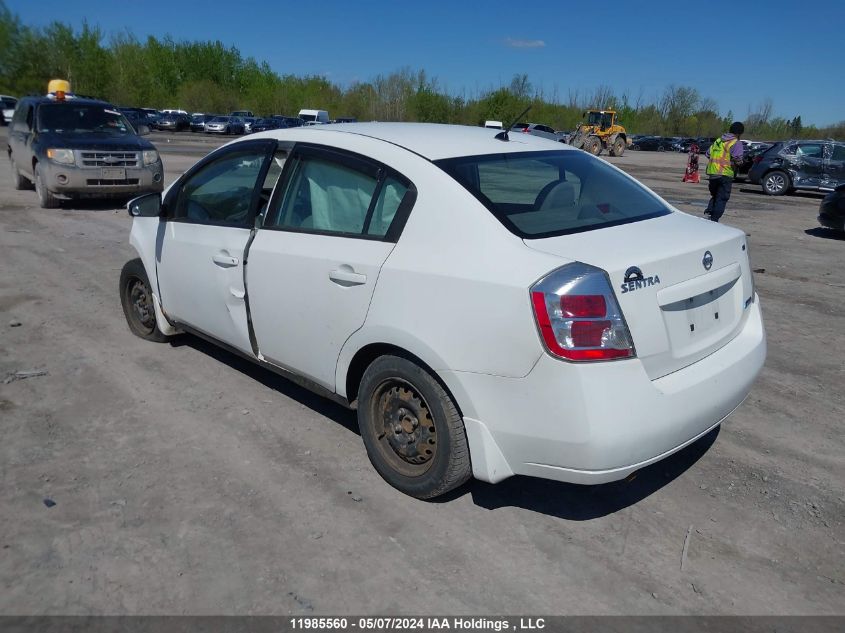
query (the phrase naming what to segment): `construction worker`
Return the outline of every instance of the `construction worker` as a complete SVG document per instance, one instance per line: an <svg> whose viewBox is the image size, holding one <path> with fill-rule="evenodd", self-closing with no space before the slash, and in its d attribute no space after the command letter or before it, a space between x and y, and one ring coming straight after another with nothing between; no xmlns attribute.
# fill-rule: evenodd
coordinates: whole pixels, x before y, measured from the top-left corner
<svg viewBox="0 0 845 633"><path fill-rule="evenodd" d="M744 146L739 140L744 131L744 125L740 122L733 122L729 128L729 132L716 139L707 152L709 160L706 170L709 180L709 191L711 196L705 211L712 221L718 222L724 212L731 193L732 184L735 172L733 166L741 160L744 152Z"/></svg>

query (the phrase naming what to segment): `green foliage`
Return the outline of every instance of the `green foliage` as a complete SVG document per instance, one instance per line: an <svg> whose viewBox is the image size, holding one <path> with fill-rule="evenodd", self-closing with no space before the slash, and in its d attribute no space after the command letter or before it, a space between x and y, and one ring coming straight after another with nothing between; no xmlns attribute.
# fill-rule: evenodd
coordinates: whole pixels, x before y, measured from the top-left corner
<svg viewBox="0 0 845 633"><path fill-rule="evenodd" d="M225 113L235 109L248 109L260 115L297 113L301 108L323 108L335 116L353 116L360 120L441 122L479 125L490 119L510 123L530 104L531 110L522 120L544 123L560 130L572 131L582 119L582 112L591 107L617 109L619 121L631 133L688 136L715 136L729 128L734 113L720 116L716 103L687 86L669 86L654 103L631 102L627 94L617 95L611 86L603 85L579 97L579 88L569 88L567 103L562 103L555 92L550 98L533 84L527 74L517 74L504 86L484 91L471 98L450 95L422 70L403 68L344 88L320 76L279 75L265 62L243 57L238 49L216 41L178 41L168 36L140 41L130 32L115 33L106 41L100 28L84 23L79 31L56 21L42 28L27 26L0 1L0 93L16 95L43 94L50 78L68 78L75 93L100 97L120 105L184 109L190 112ZM845 140L845 121L823 129L803 125L800 115L788 120L772 116L772 102L768 98L745 120L747 138L764 139L831 137Z"/></svg>

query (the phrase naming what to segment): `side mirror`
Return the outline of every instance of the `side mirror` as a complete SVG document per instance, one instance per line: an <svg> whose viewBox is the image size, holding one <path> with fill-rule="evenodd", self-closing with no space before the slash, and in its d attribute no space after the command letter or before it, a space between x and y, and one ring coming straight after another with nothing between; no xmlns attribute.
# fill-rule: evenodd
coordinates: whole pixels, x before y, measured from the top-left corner
<svg viewBox="0 0 845 633"><path fill-rule="evenodd" d="M149 126L144 124L139 124L137 127L137 133L140 137L141 136L149 135L151 131Z"/></svg>
<svg viewBox="0 0 845 633"><path fill-rule="evenodd" d="M152 193L141 196L130 201L127 205L127 210L130 216L135 217L159 217L161 213L162 198L160 193Z"/></svg>

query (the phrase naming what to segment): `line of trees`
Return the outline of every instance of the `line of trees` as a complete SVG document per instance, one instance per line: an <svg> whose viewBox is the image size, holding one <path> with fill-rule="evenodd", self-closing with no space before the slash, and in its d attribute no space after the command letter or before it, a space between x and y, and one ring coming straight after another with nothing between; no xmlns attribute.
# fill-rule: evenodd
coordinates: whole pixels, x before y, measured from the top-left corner
<svg viewBox="0 0 845 633"><path fill-rule="evenodd" d="M338 116L353 116L361 120L438 122L477 125L491 118L508 123L530 104L532 108L527 119L570 131L582 120L582 111L592 107L617 109L621 123L632 133L672 136L715 136L725 130L735 116L731 111L721 115L715 101L686 86L667 86L660 97L648 101L641 95L617 94L609 85L586 91L572 87L565 96L534 88L527 74L515 75L509 84L472 94L450 94L423 70L404 68L343 87L321 76L299 76L277 73L265 62L259 62L218 41L177 41L169 37L140 40L129 31L106 36L99 27L84 23L79 31L58 21L40 29L26 25L0 1L0 92L13 95L42 94L50 78L68 78L75 92L99 97L120 105L179 108L194 112L224 112L245 108L261 114L296 113L302 108L323 108ZM800 114L790 119L774 116L770 98L745 116L746 137L768 139L832 137L845 140L845 121L825 128L802 124Z"/></svg>

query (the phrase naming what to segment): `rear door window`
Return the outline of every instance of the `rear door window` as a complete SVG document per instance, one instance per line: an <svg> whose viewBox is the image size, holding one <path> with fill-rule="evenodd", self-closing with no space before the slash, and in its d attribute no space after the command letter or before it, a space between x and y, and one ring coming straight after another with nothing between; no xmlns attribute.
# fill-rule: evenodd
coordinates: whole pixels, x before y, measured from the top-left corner
<svg viewBox="0 0 845 633"><path fill-rule="evenodd" d="M586 153L566 150L524 153L510 153L448 159L435 162L481 202L513 233L523 238L539 238L585 231L657 217L672 212L665 203L634 180Z"/></svg>
<svg viewBox="0 0 845 633"><path fill-rule="evenodd" d="M398 173L364 158L303 145L294 150L283 191L274 197L263 227L302 232L382 239L395 242L415 198L415 193L410 182Z"/></svg>

